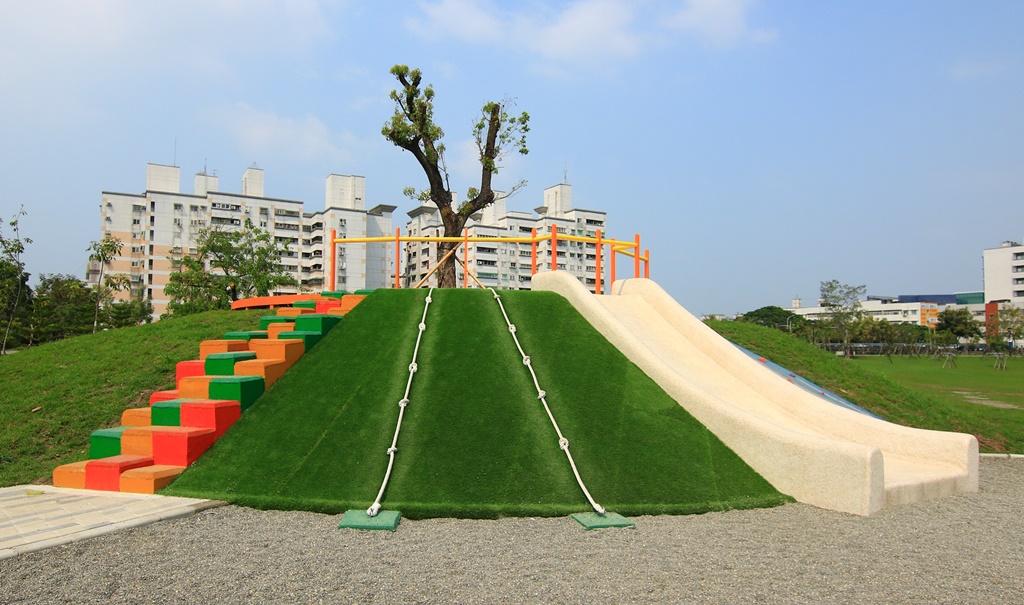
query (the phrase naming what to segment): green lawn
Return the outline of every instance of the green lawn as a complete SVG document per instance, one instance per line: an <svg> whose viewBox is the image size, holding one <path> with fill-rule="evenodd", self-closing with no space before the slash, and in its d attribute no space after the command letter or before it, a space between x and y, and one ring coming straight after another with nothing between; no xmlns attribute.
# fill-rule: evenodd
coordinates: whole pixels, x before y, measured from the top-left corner
<svg viewBox="0 0 1024 605"><path fill-rule="evenodd" d="M434 293L391 480L383 504L412 518L433 517L553 516L588 509L492 294L477 290L439 290ZM304 509L335 513L371 505L382 479L426 292L422 290L383 290L370 296L280 381L203 457L163 493L224 499L255 507ZM502 292L502 297L585 480L593 496L608 509L623 514L696 513L725 509L776 505L788 501L598 334L564 299L552 293Z"/></svg>
<svg viewBox="0 0 1024 605"><path fill-rule="evenodd" d="M1024 360L1010 359L1005 373L992 369L992 357L957 358L957 369L942 369L942 362L924 358L894 357L891 365L886 357L859 357L851 359L835 356L786 333L753 324L733 321L714 321L707 324L726 338L777 363L834 392L889 421L912 427L974 434L982 451L1024 453L1024 409L1001 409L971 402L966 395L957 395L958 391L1024 407L1021 393L1024 388Z"/></svg>
<svg viewBox="0 0 1024 605"><path fill-rule="evenodd" d="M943 361L927 358L894 357L891 363L886 357L859 357L855 363L886 375L898 383L920 391L950 406L963 420L977 426L989 427L978 436L984 450L1024 452L1024 387L1024 359L1016 358L1009 359L1005 370L995 370L992 356L965 356L956 358L956 367L943 367Z"/></svg>
<svg viewBox="0 0 1024 605"><path fill-rule="evenodd" d="M147 325L80 336L31 348L0 358L0 486L34 482L48 482L55 466L88 458L89 435L93 430L118 425L122 411L127 408L148 405L149 395L156 390L173 388L175 366L178 361L198 358L198 346L201 340L218 337L228 331L253 328L258 322L259 312L219 311L160 321Z"/></svg>

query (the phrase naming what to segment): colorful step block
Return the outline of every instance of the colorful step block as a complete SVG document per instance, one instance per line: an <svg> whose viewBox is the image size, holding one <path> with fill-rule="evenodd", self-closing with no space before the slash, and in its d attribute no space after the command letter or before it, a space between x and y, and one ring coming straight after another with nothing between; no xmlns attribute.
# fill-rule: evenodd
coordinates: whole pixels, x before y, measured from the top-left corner
<svg viewBox="0 0 1024 605"><path fill-rule="evenodd" d="M204 360L209 354L238 351L248 351L248 339L220 339L218 340L206 340L201 342L200 347L200 360Z"/></svg>
<svg viewBox="0 0 1024 605"><path fill-rule="evenodd" d="M121 441L121 448L122 454L127 454L152 457L153 453L153 433L167 427L153 426L136 426L131 427L122 434Z"/></svg>
<svg viewBox="0 0 1024 605"><path fill-rule="evenodd" d="M250 349L256 353L257 359L283 359L287 361L290 367L302 356L305 350L305 346L303 340L299 339L280 339L255 341L250 342Z"/></svg>
<svg viewBox="0 0 1024 605"><path fill-rule="evenodd" d="M336 291L325 291L321 292L321 297L326 297L340 299L346 295L350 293L341 289Z"/></svg>
<svg viewBox="0 0 1024 605"><path fill-rule="evenodd" d="M202 375L205 373L204 368L204 364L202 360L187 360L176 363L176 386L179 385L182 379L189 376Z"/></svg>
<svg viewBox="0 0 1024 605"><path fill-rule="evenodd" d="M340 308L341 304L340 299L328 298L316 302L315 313L320 314L325 314L331 309L336 308Z"/></svg>
<svg viewBox="0 0 1024 605"><path fill-rule="evenodd" d="M302 301L298 301L292 304L293 307L316 310L315 309L318 303L318 300L306 300Z"/></svg>
<svg viewBox="0 0 1024 605"><path fill-rule="evenodd" d="M228 332L223 335L223 339L228 340L237 340L248 341L250 342L257 339L263 339L267 338L267 334L265 330L258 330L254 331L246 331Z"/></svg>
<svg viewBox="0 0 1024 605"><path fill-rule="evenodd" d="M96 459L119 455L121 454L121 438L123 433L130 427L123 426L101 429L91 432L90 439L89 459Z"/></svg>
<svg viewBox="0 0 1024 605"><path fill-rule="evenodd" d="M169 484L184 471L186 467L169 465L153 465L128 470L121 474L119 487L119 491L130 493L152 494Z"/></svg>
<svg viewBox="0 0 1024 605"><path fill-rule="evenodd" d="M205 359L205 375L234 375L234 367L237 362L256 358L256 354L251 351L235 351L237 352L211 353Z"/></svg>
<svg viewBox="0 0 1024 605"><path fill-rule="evenodd" d="M197 460L213 443L215 439L215 434L213 429L197 427L182 427L164 427L152 433L153 447L153 464L181 466L188 466Z"/></svg>
<svg viewBox="0 0 1024 605"><path fill-rule="evenodd" d="M178 398L179 392L176 388L171 390L157 391L151 394L149 401L150 406L156 402Z"/></svg>
<svg viewBox="0 0 1024 605"><path fill-rule="evenodd" d="M151 408L151 426L180 426L180 408L183 402L189 399L179 398L177 399L164 401L155 403Z"/></svg>
<svg viewBox="0 0 1024 605"><path fill-rule="evenodd" d="M240 376L258 376L264 378L265 388L269 388L278 380L283 376L290 366L285 359L255 359L241 362L235 365L235 375Z"/></svg>
<svg viewBox="0 0 1024 605"><path fill-rule="evenodd" d="M89 461L87 460L78 462L61 465L55 468L52 475L54 487L85 489L86 465Z"/></svg>
<svg viewBox="0 0 1024 605"><path fill-rule="evenodd" d="M291 307L282 307L277 309L276 316L284 318L291 318L305 314L314 312L314 308L305 308L293 306Z"/></svg>
<svg viewBox="0 0 1024 605"><path fill-rule="evenodd" d="M316 331L291 331L287 332L283 332L279 335L279 339L297 339L303 341L304 351L308 351L314 347L323 337L323 333Z"/></svg>
<svg viewBox="0 0 1024 605"><path fill-rule="evenodd" d="M215 376L202 375L204 376L193 376L184 378L178 390L179 398L197 398L201 399L212 398L209 394L209 383Z"/></svg>
<svg viewBox="0 0 1024 605"><path fill-rule="evenodd" d="M268 330L269 326L275 323L286 322L291 321L291 318L280 314L279 309L277 315L270 315L261 317L259 327L260 330Z"/></svg>
<svg viewBox="0 0 1024 605"><path fill-rule="evenodd" d="M108 491L120 491L120 477L123 472L136 468L153 465L154 458L144 456L123 454L100 459L87 461L85 465L85 489Z"/></svg>
<svg viewBox="0 0 1024 605"><path fill-rule="evenodd" d="M358 289L353 293L356 295L360 295L365 296L373 293L375 289Z"/></svg>
<svg viewBox="0 0 1024 605"><path fill-rule="evenodd" d="M224 399L238 401L243 413L265 392L265 383L263 377L253 376L232 376L230 377L214 377L209 384L209 399Z"/></svg>
<svg viewBox="0 0 1024 605"><path fill-rule="evenodd" d="M151 412L151 407L145 407L143 408L132 408L124 410L121 417L121 425L133 427L140 426L148 426L152 425Z"/></svg>
<svg viewBox="0 0 1024 605"><path fill-rule="evenodd" d="M180 409L180 420L183 426L191 426L214 429L214 439L219 439L227 430L241 416L241 406L238 400L221 400L207 399L205 400L191 400L183 402Z"/></svg>
<svg viewBox="0 0 1024 605"><path fill-rule="evenodd" d="M281 332L292 331L295 329L293 320L286 322L271 323L267 329L268 339L278 339Z"/></svg>
<svg viewBox="0 0 1024 605"><path fill-rule="evenodd" d="M350 295L347 295L342 298L342 303L340 310L342 315L346 314L358 305L367 296L364 294L354 294Z"/></svg>
<svg viewBox="0 0 1024 605"><path fill-rule="evenodd" d="M325 334L335 327L341 322L342 318L336 315L322 314L309 314L295 318L295 331L319 332Z"/></svg>

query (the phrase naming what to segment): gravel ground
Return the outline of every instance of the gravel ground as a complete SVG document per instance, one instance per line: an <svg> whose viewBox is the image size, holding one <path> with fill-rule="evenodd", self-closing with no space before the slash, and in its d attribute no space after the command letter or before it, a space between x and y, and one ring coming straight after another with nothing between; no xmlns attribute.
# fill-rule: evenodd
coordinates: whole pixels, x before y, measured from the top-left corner
<svg viewBox="0 0 1024 605"><path fill-rule="evenodd" d="M184 520L160 523L0 561L0 603L787 603L938 603L1001 604L1024 603L1024 460L982 459L980 492L889 509L866 519L795 504L771 509L676 517L637 517L635 529L586 531L569 519L446 520L403 521L396 533L336 530L340 517L298 512L270 512L234 507L216 508Z"/></svg>

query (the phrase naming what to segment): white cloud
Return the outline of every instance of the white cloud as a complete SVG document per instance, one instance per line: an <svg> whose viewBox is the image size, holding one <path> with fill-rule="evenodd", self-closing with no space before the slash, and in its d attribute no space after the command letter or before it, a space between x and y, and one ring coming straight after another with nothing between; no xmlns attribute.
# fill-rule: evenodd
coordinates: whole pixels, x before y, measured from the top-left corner
<svg viewBox="0 0 1024 605"><path fill-rule="evenodd" d="M949 69L949 73L951 77L957 80L972 80L988 78L998 76L1008 71L1008 66L1003 63L995 61L982 61L961 59L954 62Z"/></svg>
<svg viewBox="0 0 1024 605"><path fill-rule="evenodd" d="M666 21L668 27L681 31L695 33L715 48L731 48L743 42L751 42L762 43L774 41L777 36L776 30L754 29L748 23L748 13L755 0L683 0L684 7Z"/></svg>
<svg viewBox="0 0 1024 605"><path fill-rule="evenodd" d="M231 106L220 108L212 113L211 118L234 139L240 151L254 157L276 157L296 161L322 160L332 164L341 164L354 161L356 154L353 148L358 145L354 136L347 133L335 134L321 119L309 114L299 117L281 116L254 107L246 103L237 103Z"/></svg>

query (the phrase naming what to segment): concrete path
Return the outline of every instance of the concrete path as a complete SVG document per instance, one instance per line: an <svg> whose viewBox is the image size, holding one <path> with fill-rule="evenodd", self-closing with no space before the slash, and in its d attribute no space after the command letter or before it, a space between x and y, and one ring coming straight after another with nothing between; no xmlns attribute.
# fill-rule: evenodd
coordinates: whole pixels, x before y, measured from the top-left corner
<svg viewBox="0 0 1024 605"><path fill-rule="evenodd" d="M23 485L0 488L0 559L94 537L122 529L146 525L160 521L187 517L206 509L227 504L221 501L60 488L42 485Z"/></svg>

